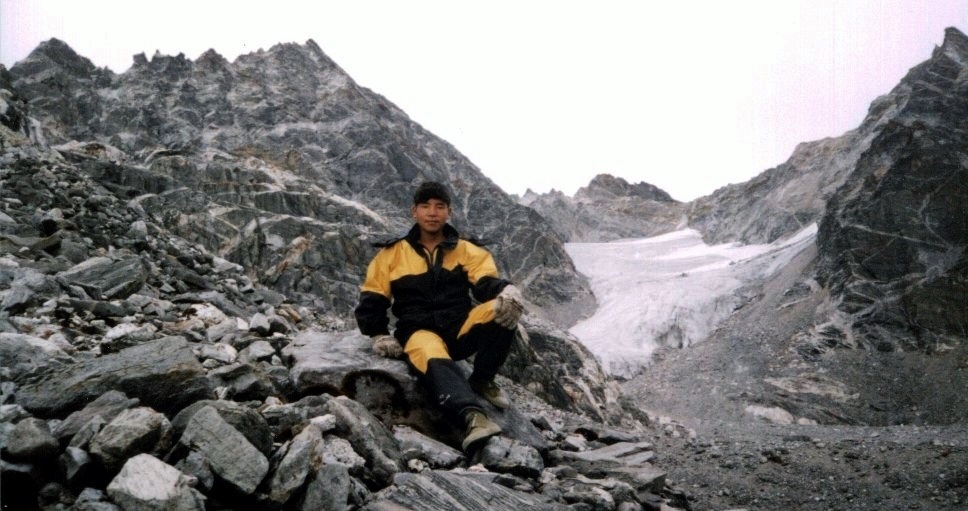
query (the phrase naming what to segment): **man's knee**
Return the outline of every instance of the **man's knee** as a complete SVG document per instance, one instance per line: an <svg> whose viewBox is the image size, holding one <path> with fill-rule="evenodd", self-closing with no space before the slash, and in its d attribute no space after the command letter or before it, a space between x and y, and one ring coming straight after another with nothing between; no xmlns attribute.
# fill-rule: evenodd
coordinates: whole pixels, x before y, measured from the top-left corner
<svg viewBox="0 0 968 511"><path fill-rule="evenodd" d="M437 358L444 359L451 359L450 355L445 343L441 337L433 332L425 330L419 330L413 333L405 345L404 350L411 364L422 374L426 374L429 360Z"/></svg>

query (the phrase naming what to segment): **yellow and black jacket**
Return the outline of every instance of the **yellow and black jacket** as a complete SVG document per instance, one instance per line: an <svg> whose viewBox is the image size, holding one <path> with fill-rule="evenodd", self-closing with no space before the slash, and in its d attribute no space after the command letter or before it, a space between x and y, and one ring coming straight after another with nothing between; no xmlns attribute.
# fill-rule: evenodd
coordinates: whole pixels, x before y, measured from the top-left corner
<svg viewBox="0 0 968 511"><path fill-rule="evenodd" d="M419 227L415 225L406 236L385 244L369 265L355 314L360 331L367 336L389 333L387 310L392 305L392 313L397 319L394 336L404 345L414 331L423 329L434 331L449 342L455 339L472 306L471 293L477 301L482 302L493 299L510 282L500 278L494 260L488 251L472 241L461 239L456 229L448 224L444 228L445 240L431 254L419 242Z"/></svg>

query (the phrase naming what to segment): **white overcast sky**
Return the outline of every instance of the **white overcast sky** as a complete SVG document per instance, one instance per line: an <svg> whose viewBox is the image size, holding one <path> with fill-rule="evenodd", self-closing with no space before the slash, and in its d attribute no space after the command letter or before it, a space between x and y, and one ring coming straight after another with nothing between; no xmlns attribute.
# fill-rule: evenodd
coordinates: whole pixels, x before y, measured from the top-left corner
<svg viewBox="0 0 968 511"><path fill-rule="evenodd" d="M97 65L125 72L135 53L198 56L210 47L229 59L279 43L313 40L359 83L387 97L429 130L453 144L507 192L560 190L571 195L599 172L658 185L680 200L691 200L726 184L744 181L786 160L797 143L837 135L860 124L872 99L891 90L911 67L927 59L949 25L968 33L968 0L817 0L640 2L636 1L317 1L194 1L0 0L0 62L9 68L44 40L57 36Z"/></svg>

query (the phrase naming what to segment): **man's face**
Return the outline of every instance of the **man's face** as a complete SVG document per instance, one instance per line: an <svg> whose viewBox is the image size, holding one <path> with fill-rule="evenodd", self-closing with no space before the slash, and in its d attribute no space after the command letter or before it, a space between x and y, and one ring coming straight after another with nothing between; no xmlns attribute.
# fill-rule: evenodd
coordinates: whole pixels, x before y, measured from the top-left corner
<svg viewBox="0 0 968 511"><path fill-rule="evenodd" d="M440 232L449 219L450 213L450 208L444 201L437 199L431 199L426 202L420 203L412 206L412 215L422 231L432 234Z"/></svg>

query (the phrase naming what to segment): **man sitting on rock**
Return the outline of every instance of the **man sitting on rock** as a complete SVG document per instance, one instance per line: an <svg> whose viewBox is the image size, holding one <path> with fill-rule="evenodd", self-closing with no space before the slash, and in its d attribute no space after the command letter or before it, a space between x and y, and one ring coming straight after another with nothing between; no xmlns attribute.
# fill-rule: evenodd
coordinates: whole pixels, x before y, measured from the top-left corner
<svg viewBox="0 0 968 511"><path fill-rule="evenodd" d="M519 317L523 311L521 293L508 281L500 278L494 260L488 251L471 241L460 238L457 230L448 223L451 212L449 192L441 183L425 182L416 189L411 210L415 224L405 237L384 244L369 265L355 314L361 332L374 340L373 350L382 356L398 357L405 353L408 361L418 370L443 409L464 419L467 429L461 446L465 449L501 432L501 428L488 417L475 396L475 391L496 407L504 409L509 406L507 398L493 380L507 357ZM461 360L476 353L473 372L466 381L453 360ZM394 336L389 335L387 309L392 305L393 315L397 318ZM470 294L481 304L473 307Z"/></svg>

